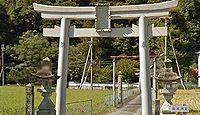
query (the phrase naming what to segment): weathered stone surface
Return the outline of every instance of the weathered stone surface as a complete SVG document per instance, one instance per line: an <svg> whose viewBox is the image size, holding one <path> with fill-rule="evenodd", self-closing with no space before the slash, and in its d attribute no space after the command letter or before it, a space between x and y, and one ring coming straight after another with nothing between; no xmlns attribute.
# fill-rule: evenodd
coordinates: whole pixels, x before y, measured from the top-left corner
<svg viewBox="0 0 200 115"><path fill-rule="evenodd" d="M34 115L34 86L33 85L29 83L30 84L26 85L26 115Z"/></svg>
<svg viewBox="0 0 200 115"><path fill-rule="evenodd" d="M118 76L118 99L119 101L117 102L122 103L122 73L123 72L119 71Z"/></svg>

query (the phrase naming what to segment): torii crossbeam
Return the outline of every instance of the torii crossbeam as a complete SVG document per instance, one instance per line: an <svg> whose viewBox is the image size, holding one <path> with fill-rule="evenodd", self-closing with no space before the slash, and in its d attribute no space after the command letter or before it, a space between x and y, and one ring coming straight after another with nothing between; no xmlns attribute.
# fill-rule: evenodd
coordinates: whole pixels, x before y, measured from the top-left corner
<svg viewBox="0 0 200 115"><path fill-rule="evenodd" d="M33 5L35 10L41 12L42 19L43 18L57 20L61 20L61 27L49 28L44 29L44 36L56 37L60 37L59 46L58 71L57 75L60 77L57 81L56 100L56 115L66 115L66 87L68 63L68 56L69 38L72 37L139 37L140 72L141 84L142 110L142 115L152 115L152 105L151 100L152 102L150 82L149 61L149 48L148 37L155 36L167 36L167 27L155 27L151 25L148 25L148 17L165 17L169 15L169 10L172 8L177 6L179 0L174 0L165 2L152 4L133 5L119 6L109 6L108 4L100 5L85 7L75 7L57 6L53 6L38 4L34 3ZM112 19L133 19L135 18L139 18L139 26L133 25L132 27L122 28L111 28L110 23ZM77 20L81 19L88 20L95 20L95 28L77 28L74 26L70 26L70 20L74 19L78 19Z"/></svg>
<svg viewBox="0 0 200 115"><path fill-rule="evenodd" d="M134 5L116 6L110 6L110 18L113 19L131 19L141 17L139 16L143 15L146 17L163 17L168 15L169 13L170 8L176 7L178 2L178 0L171 0L173 1L169 1L161 3L150 4ZM43 5L34 3L34 9L37 11L41 12L42 18L53 19L59 19L63 18L74 19L96 19L95 12L96 11L94 6L86 7L73 7L59 6L55 6Z"/></svg>

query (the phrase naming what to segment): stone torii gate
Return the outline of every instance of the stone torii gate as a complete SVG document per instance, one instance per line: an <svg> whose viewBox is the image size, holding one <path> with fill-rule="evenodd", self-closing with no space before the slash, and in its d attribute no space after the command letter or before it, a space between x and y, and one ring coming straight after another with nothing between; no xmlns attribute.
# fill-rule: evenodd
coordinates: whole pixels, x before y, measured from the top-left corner
<svg viewBox="0 0 200 115"><path fill-rule="evenodd" d="M59 46L58 67L58 71L57 75L60 77L57 81L56 98L56 115L66 115L66 87L68 63L69 38L78 37L139 37L139 44L140 66L141 87L142 105L142 115L152 115L152 102L150 82L149 61L149 48L148 37L157 36L167 36L167 27L155 27L152 25L148 25L148 17L164 17L168 16L170 8L176 7L178 3L178 0L174 0L165 2L152 4L133 5L117 6L110 6L107 4L93 6L83 7L75 7L57 6L53 6L45 5L34 3L33 5L35 10L41 12L42 18L48 19L61 20L61 27L55 26L55 28L44 28L43 33L44 36L55 37L60 37ZM111 28L111 19L133 19L135 18L139 18L139 26L133 25L132 27L122 28ZM95 20L95 28L77 28L74 26L70 26L70 20L74 19L81 20Z"/></svg>

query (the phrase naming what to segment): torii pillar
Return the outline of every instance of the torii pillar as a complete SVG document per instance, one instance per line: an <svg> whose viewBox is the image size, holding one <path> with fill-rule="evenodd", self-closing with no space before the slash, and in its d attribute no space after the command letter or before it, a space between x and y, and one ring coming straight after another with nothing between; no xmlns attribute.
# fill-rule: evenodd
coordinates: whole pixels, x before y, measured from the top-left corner
<svg viewBox="0 0 200 115"><path fill-rule="evenodd" d="M58 64L58 69L57 76L61 77L57 80L56 94L57 92L56 99L56 115L65 115L62 113L66 113L66 88L67 80L68 62L68 58L69 40L69 34L70 20L65 18L62 18L61 21L61 27L60 36L59 47Z"/></svg>
<svg viewBox="0 0 200 115"><path fill-rule="evenodd" d="M141 16L139 19L139 49L140 67L140 71L141 89L142 107L142 115L151 115L152 113L152 101L151 90L148 89L151 89L150 79L150 75L149 62L150 61L149 56L149 50L148 29L148 22L146 17L145 16Z"/></svg>

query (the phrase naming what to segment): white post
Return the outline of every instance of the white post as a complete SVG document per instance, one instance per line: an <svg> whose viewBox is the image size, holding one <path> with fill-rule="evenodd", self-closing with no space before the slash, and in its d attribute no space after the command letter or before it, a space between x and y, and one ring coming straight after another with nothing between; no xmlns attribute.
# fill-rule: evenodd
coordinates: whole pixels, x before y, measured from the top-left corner
<svg viewBox="0 0 200 115"><path fill-rule="evenodd" d="M140 64L140 74L141 86L141 90L142 108L142 115L152 115L152 98L151 93L150 78L149 61L149 52L148 35L148 22L146 17L142 16L139 18L139 46Z"/></svg>
<svg viewBox="0 0 200 115"><path fill-rule="evenodd" d="M117 106L116 105L116 98L115 85L115 58L113 58L113 107Z"/></svg>
<svg viewBox="0 0 200 115"><path fill-rule="evenodd" d="M156 101L157 97L157 82L155 78L156 76L156 69L157 69L156 65L157 67L156 62L156 58L155 56L153 62L154 62L153 66L154 64L154 73L153 84L153 88L154 92L153 95L154 93L153 100Z"/></svg>
<svg viewBox="0 0 200 115"><path fill-rule="evenodd" d="M62 18L61 21L60 39L59 44L59 48L58 65L58 71L57 75L60 77L57 81L56 102L56 115L66 115L66 86L67 80L68 62L68 58L69 40L69 34L70 20L65 18Z"/></svg>
<svg viewBox="0 0 200 115"><path fill-rule="evenodd" d="M83 72L80 85L80 88L82 88L82 86L84 79L86 70L89 57L91 49L92 46L90 44L88 52L86 59L86 62L85 63Z"/></svg>
<svg viewBox="0 0 200 115"><path fill-rule="evenodd" d="M200 53L199 51L198 58L198 87L200 87Z"/></svg>
<svg viewBox="0 0 200 115"><path fill-rule="evenodd" d="M91 64L90 68L90 72L91 82L91 91L93 88L93 38L91 38L91 55L90 60L91 58L90 62L91 60L90 64Z"/></svg>
<svg viewBox="0 0 200 115"><path fill-rule="evenodd" d="M167 58L167 36L165 36L165 46L164 57L165 62ZM167 17L165 17L165 27L167 27Z"/></svg>

